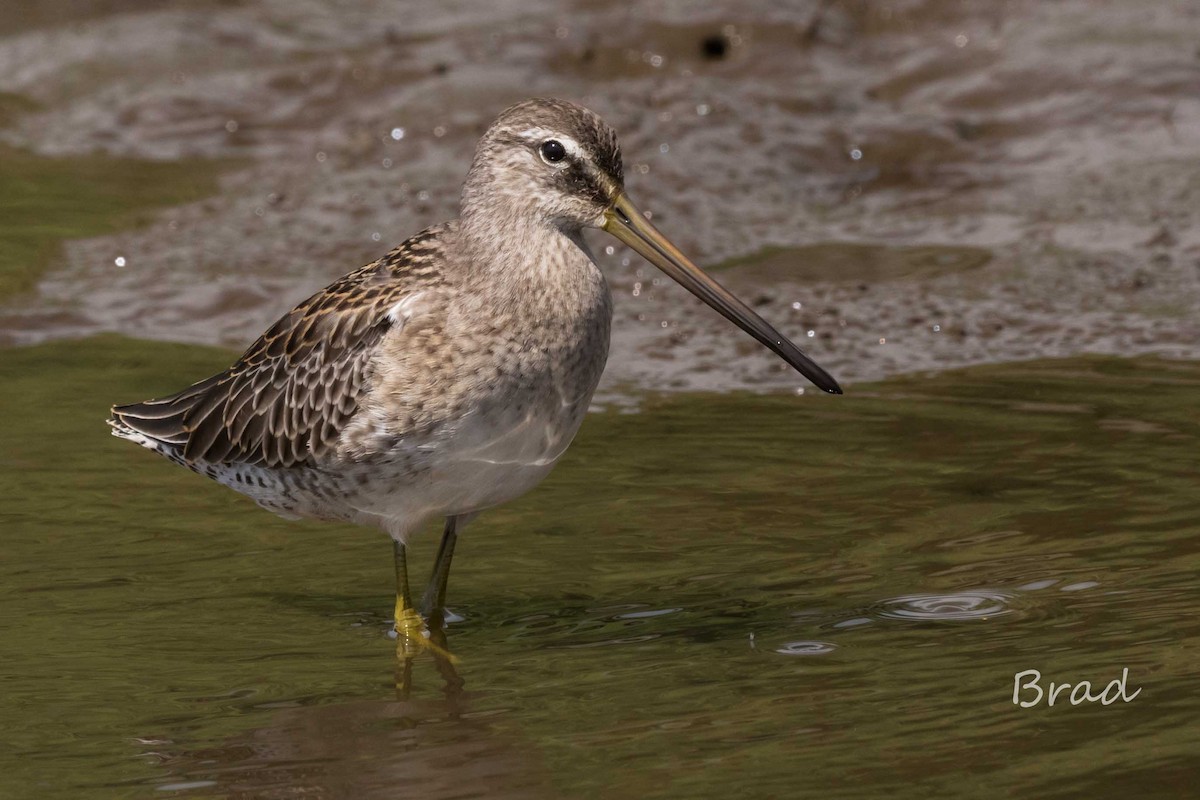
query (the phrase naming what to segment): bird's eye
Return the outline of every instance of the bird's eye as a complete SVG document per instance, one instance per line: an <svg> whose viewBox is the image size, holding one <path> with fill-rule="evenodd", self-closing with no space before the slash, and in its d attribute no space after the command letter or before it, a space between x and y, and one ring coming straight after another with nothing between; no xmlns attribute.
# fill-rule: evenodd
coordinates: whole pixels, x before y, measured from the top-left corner
<svg viewBox="0 0 1200 800"><path fill-rule="evenodd" d="M540 148L540 152L542 157L547 163L554 164L562 161L566 156L566 150L563 144L556 140L551 139L543 142Z"/></svg>

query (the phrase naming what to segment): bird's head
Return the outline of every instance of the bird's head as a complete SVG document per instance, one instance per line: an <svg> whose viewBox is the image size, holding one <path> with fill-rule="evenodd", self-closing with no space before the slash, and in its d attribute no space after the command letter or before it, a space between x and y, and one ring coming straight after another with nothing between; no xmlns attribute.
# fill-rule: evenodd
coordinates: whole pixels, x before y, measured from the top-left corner
<svg viewBox="0 0 1200 800"><path fill-rule="evenodd" d="M592 111L565 101L533 98L506 109L482 137L463 190L462 209L464 222L486 218L492 231L519 232L531 223L552 226L575 238L583 227L601 228L623 242L782 358L821 389L838 395L842 392L836 381L797 347L739 299L694 264L640 213L625 194L620 148L615 131Z"/></svg>
<svg viewBox="0 0 1200 800"><path fill-rule="evenodd" d="M480 141L463 192L464 216L484 210L476 207L485 203L489 214L505 213L539 221L572 232L584 227L603 227L605 212L623 191L623 170L616 132L592 111L561 100L533 98L504 110Z"/></svg>

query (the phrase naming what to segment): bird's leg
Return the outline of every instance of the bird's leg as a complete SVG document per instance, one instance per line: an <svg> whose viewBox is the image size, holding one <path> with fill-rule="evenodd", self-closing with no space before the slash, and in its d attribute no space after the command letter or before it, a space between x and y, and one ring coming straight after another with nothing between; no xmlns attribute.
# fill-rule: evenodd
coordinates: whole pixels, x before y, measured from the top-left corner
<svg viewBox="0 0 1200 800"><path fill-rule="evenodd" d="M399 542L394 542L394 559L397 590L394 618L394 629L397 641L397 656L406 676L412 676L406 662L420 649L426 649L451 663L456 663L457 659L445 649L444 645L431 639L426 630L425 622L417 611L411 598L406 561L406 546Z"/></svg>
<svg viewBox="0 0 1200 800"><path fill-rule="evenodd" d="M424 625L411 599L406 560L406 545L398 541L394 541L394 561L396 581L396 602L394 614L394 628L399 644L404 645L424 639L423 632Z"/></svg>
<svg viewBox="0 0 1200 800"><path fill-rule="evenodd" d="M423 595L421 609L422 613L431 626L439 628L443 625L446 588L456 541L459 518L455 516L447 517L445 528L429 583Z"/></svg>

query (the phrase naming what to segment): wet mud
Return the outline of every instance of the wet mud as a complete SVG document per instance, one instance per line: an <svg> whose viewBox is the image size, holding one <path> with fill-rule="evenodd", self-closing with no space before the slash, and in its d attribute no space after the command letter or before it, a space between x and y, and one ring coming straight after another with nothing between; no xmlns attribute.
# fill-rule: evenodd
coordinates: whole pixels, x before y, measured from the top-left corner
<svg viewBox="0 0 1200 800"><path fill-rule="evenodd" d="M1186 2L1007 2L671 3L635 8L615 3L424 5L369 0L335 11L316 1L189 2L146 9L137 3L71 1L0 15L0 140L47 157L100 153L132 159L242 159L246 166L222 177L219 195L164 212L136 230L68 242L34 299L0 309L0 341L16 345L110 329L145 337L240 347L300 298L424 227L456 215L457 193L477 137L504 105L528 95L562 95L595 107L622 133L629 193L689 255L712 267L845 383L977 363L1094 352L1200 358L1200 56L1200 8ZM802 380L622 247L597 232L592 240L616 295L617 318L606 389L801 389Z"/></svg>

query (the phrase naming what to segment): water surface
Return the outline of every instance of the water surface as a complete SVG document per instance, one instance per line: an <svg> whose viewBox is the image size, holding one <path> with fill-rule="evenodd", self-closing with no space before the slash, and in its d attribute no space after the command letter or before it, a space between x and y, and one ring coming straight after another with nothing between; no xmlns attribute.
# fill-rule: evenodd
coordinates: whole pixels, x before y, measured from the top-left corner
<svg viewBox="0 0 1200 800"><path fill-rule="evenodd" d="M96 236L148 222L154 209L193 201L217 190L216 172L229 164L210 160L153 161L97 155L56 158L40 156L0 144L0 302L11 301L8 296L33 289L43 270L62 262L62 240ZM127 258L118 251L105 260L115 269L125 268ZM0 95L0 125L6 106L16 106L16 99Z"/></svg>
<svg viewBox="0 0 1200 800"><path fill-rule="evenodd" d="M25 797L931 797L1182 796L1197 780L1199 510L1195 472L1200 365L1189 362L1082 359L1006 365L857 386L846 397L721 395L647 396L640 413L593 413L567 458L540 489L474 523L462 540L451 582L453 670L423 655L412 664L408 693L398 700L394 645L386 638L392 591L390 549L380 533L343 526L287 523L220 487L107 435L106 404L164 393L227 364L227 351L101 337L1 352L0 496L4 496L0 597L0 796ZM1018 709L1011 700L1015 672L1038 668L1046 680L1110 682L1126 668L1141 694L1129 704ZM437 542L429 534L416 547L414 571L421 579Z"/></svg>

